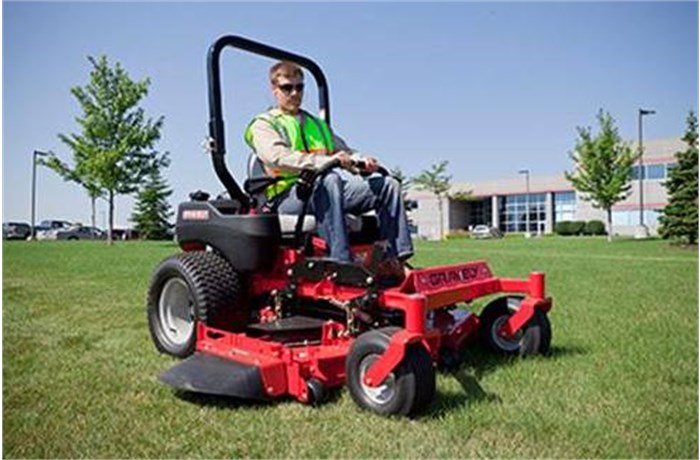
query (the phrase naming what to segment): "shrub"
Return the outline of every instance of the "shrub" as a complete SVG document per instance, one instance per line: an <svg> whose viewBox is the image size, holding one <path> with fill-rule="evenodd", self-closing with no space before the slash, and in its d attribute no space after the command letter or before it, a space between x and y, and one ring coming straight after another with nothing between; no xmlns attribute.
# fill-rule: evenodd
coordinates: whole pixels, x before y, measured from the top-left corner
<svg viewBox="0 0 700 460"><path fill-rule="evenodd" d="M584 221L572 221L571 223L571 227L572 235L580 235L584 234L584 231L586 226L586 222Z"/></svg>
<svg viewBox="0 0 700 460"><path fill-rule="evenodd" d="M583 234L586 224L584 221L563 221L556 223L554 231L560 235L565 236L578 235Z"/></svg>
<svg viewBox="0 0 700 460"><path fill-rule="evenodd" d="M556 223L554 229L555 233L562 236L568 236L572 234L571 231L571 221L562 221Z"/></svg>
<svg viewBox="0 0 700 460"><path fill-rule="evenodd" d="M598 220L592 220L587 222L584 230L584 234L589 235L606 235L605 225L602 221Z"/></svg>

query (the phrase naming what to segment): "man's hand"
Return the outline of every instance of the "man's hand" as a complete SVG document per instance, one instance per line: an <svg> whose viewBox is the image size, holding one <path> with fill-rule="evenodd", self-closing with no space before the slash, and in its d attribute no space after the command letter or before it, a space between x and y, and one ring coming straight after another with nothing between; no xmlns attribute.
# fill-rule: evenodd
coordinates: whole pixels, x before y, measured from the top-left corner
<svg viewBox="0 0 700 460"><path fill-rule="evenodd" d="M369 157L364 159L365 164L365 168L364 171L371 174L372 173L377 172L380 166L377 160L378 159L372 158L374 157Z"/></svg>
<svg viewBox="0 0 700 460"><path fill-rule="evenodd" d="M335 153L331 158L339 160L340 164L343 169L351 169L353 166L353 159L351 155L347 152L343 151L338 151L340 152Z"/></svg>

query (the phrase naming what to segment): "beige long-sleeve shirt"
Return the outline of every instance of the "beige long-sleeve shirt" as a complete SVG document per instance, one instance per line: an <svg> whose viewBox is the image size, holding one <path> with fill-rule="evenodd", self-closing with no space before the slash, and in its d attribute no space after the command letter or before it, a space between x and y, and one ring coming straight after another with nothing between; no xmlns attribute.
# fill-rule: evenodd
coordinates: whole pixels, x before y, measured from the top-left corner
<svg viewBox="0 0 700 460"><path fill-rule="evenodd" d="M268 122L258 118L250 125L253 147L257 155L267 168L277 168L291 172L298 172L306 168L314 169L319 168L331 160L330 155L318 155L294 150L287 140ZM357 153L348 146L342 138L333 133L334 152L345 151L351 154ZM280 109L272 109L268 114L274 116L280 113Z"/></svg>

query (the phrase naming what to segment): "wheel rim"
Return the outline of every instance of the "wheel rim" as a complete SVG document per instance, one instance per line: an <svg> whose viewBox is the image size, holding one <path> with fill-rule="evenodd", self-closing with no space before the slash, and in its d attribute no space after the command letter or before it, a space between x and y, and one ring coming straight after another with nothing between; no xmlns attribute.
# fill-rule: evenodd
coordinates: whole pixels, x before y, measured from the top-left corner
<svg viewBox="0 0 700 460"><path fill-rule="evenodd" d="M194 329L194 304L189 287L184 280L177 278L172 278L165 283L162 290L159 301L159 317L161 329L165 340L176 346L182 346L188 342Z"/></svg>
<svg viewBox="0 0 700 460"><path fill-rule="evenodd" d="M384 405L394 397L396 390L396 383L394 373L389 374L384 380L381 385L374 387L367 386L364 382L364 380L366 373L373 363L377 360L379 356L375 354L371 354L362 359L360 366L360 382L362 390L366 397L375 404Z"/></svg>
<svg viewBox="0 0 700 460"><path fill-rule="evenodd" d="M491 330L492 341L500 348L508 352L515 352L519 350L522 337L523 334L522 329L516 332L516 333L511 339L501 336L498 332L505 324L508 320L510 316L504 315L497 318L493 323Z"/></svg>

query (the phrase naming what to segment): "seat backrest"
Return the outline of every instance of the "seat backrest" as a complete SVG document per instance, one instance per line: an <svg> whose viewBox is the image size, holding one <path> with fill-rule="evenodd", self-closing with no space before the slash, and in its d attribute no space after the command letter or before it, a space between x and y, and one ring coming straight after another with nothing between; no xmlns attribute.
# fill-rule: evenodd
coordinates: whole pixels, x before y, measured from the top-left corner
<svg viewBox="0 0 700 460"><path fill-rule="evenodd" d="M261 177L267 176L266 175L262 162L254 152L251 152L248 159L247 174L249 179Z"/></svg>
<svg viewBox="0 0 700 460"><path fill-rule="evenodd" d="M247 173L248 179L253 179L257 178L266 177L267 175L264 169L262 161L259 158L254 152L251 152L248 159L247 166ZM259 206L267 201L266 200L264 189L259 192L254 194L251 194L251 198L253 198Z"/></svg>

